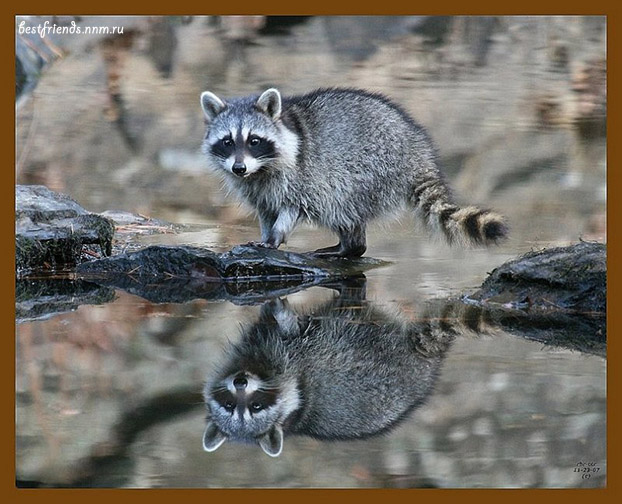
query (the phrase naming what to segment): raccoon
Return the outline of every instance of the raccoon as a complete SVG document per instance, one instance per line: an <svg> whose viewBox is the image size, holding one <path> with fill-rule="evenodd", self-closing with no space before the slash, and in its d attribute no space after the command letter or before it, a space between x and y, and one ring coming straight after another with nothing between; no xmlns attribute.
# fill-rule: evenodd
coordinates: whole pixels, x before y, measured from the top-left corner
<svg viewBox="0 0 622 504"><path fill-rule="evenodd" d="M282 453L284 434L304 435L323 440L341 440L365 438L388 431L424 402L434 386L443 357L454 334L434 317L432 322L407 323L366 303L342 295L313 311L312 315L298 314L289 308L286 300L275 299L264 305L258 322L244 330L241 341L229 349L227 360L205 384L204 393L208 414L203 440L203 448L211 453L228 440L258 444L266 454L275 457Z"/></svg>
<svg viewBox="0 0 622 504"><path fill-rule="evenodd" d="M435 147L425 130L401 108L383 95L356 89L337 88L321 89L299 96L282 97L278 89L270 88L260 95L224 100L207 90L199 97L206 123L203 150L211 167L222 172L230 189L255 209L260 220L261 240L252 244L276 249L285 242L297 223L305 221L330 229L340 237L338 245L316 250L315 255L359 257L366 251L366 225L371 220L392 212L405 204L413 208L432 230L437 230L451 243L491 245L506 237L507 229L504 218L495 212L470 206L462 208L452 202L449 189L437 165Z"/></svg>

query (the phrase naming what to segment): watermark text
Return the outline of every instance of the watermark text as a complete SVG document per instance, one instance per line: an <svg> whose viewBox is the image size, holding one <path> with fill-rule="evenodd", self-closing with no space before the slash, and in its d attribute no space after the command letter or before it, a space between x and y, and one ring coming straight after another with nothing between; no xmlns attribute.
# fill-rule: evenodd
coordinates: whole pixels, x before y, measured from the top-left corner
<svg viewBox="0 0 622 504"><path fill-rule="evenodd" d="M594 475L600 472L600 466L595 462L586 462L580 461L575 465L574 470L575 473L580 473L582 479L590 479Z"/></svg>
<svg viewBox="0 0 622 504"><path fill-rule="evenodd" d="M18 34L37 34L42 38L48 35L74 34L89 35L122 35L124 28L121 26L78 26L74 20L68 25L60 25L46 21L42 24L26 26L26 21L22 20L18 26Z"/></svg>

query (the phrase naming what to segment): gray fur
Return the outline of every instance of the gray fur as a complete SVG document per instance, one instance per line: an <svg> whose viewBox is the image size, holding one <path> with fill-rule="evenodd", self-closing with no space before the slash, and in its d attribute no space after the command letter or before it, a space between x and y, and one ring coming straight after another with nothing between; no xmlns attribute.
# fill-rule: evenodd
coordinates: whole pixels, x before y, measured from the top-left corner
<svg viewBox="0 0 622 504"><path fill-rule="evenodd" d="M208 96L207 107L203 105L207 123L204 150L212 167L222 172L230 188L257 211L262 229L262 246L277 247L282 244L299 221L308 221L334 231L340 238L339 245L315 251L327 255L361 256L366 250L365 230L367 223L407 204L413 208L430 229L439 231L451 242L489 245L505 237L507 231L502 217L496 213L474 207L460 208L452 202L449 190L437 165L435 149L425 130L398 106L382 95L351 89L322 89L302 96L284 97L273 87L261 95L223 101L214 99L215 95L203 93L201 103ZM233 157L225 159L212 153L212 147L233 131L242 130L274 142L275 155L267 159L255 159L246 152L236 151L237 161L245 154L249 166L243 177L232 173Z"/></svg>
<svg viewBox="0 0 622 504"><path fill-rule="evenodd" d="M204 390L208 416L204 445L209 452L219 447L224 440L255 442L270 456L281 453L284 434L307 435L318 439L333 440L364 438L385 432L396 425L418 406L422 405L433 388L445 353L455 333L442 316L435 315L423 322L411 323L377 309L363 301L342 293L340 297L314 310L312 315L297 313L289 308L286 301L275 300L263 306L260 321L244 330L241 341L229 349L227 360L208 382ZM273 390L278 397L275 404L242 421L237 408L252 405L253 395L247 391L233 399L237 405L228 412L216 397L231 377L242 376L263 376L260 380L250 379L249 390Z"/></svg>

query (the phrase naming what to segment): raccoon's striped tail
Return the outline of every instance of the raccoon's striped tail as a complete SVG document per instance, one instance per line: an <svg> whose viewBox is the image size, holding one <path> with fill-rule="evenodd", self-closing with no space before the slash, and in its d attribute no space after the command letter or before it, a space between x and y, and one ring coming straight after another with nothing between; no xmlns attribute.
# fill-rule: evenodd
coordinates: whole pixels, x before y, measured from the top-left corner
<svg viewBox="0 0 622 504"><path fill-rule="evenodd" d="M451 201L449 190L444 181L438 177L418 184L415 188L412 197L413 205L429 228L442 232L450 244L473 245L491 245L496 244L507 237L508 230L504 217L494 211L478 208L473 206L459 207Z"/></svg>

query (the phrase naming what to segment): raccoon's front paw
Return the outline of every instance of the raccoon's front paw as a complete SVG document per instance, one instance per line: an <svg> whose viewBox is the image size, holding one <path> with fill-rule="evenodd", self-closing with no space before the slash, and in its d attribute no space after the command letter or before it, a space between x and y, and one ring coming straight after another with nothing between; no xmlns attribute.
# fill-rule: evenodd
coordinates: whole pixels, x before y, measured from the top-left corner
<svg viewBox="0 0 622 504"><path fill-rule="evenodd" d="M276 248L275 246L269 243L261 241L251 241L243 245L248 246L262 248Z"/></svg>

